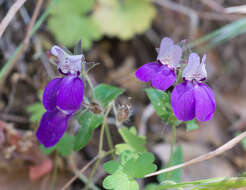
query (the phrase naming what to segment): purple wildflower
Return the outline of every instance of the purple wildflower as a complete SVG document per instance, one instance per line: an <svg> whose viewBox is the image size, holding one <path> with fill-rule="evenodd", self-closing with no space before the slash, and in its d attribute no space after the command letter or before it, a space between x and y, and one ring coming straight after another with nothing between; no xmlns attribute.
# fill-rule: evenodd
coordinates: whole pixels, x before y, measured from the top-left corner
<svg viewBox="0 0 246 190"><path fill-rule="evenodd" d="M184 81L183 83L177 85L174 89L171 95L171 104L173 111L175 115L179 120L186 121L191 120L195 118L200 121L207 121L211 119L215 110L216 104L214 94L210 87L207 85L202 83L207 77L207 73L205 67L206 54L203 56L201 64L199 55L195 53L191 53L189 56L188 63L182 74Z"/></svg>
<svg viewBox="0 0 246 190"><path fill-rule="evenodd" d="M57 56L58 62L58 69L62 71L62 73L66 73L66 77L59 77L52 80L48 83L44 91L43 96L43 104L47 112L43 116L36 134L38 141L46 147L50 147L56 144L63 135L67 127L68 121L73 114L79 109L81 104L83 100L83 95L84 91L83 82L78 76L81 66L81 60L77 59L77 56L67 55L62 49L57 46L54 46L51 51L52 51L53 55ZM72 62L64 63L64 54L69 60L76 56L76 61ZM54 54L55 48L58 53ZM78 55L81 59L83 55Z"/></svg>
<svg viewBox="0 0 246 190"><path fill-rule="evenodd" d="M175 83L176 79L176 77L175 70L179 63L180 59L182 55L182 50L179 46L174 44L173 40L169 38L163 38L161 42L160 49L158 54L157 61L155 62L148 63L140 67L136 72L136 77L140 80L144 82L148 82L151 81L151 85L155 88L161 90L165 90L167 89Z"/></svg>

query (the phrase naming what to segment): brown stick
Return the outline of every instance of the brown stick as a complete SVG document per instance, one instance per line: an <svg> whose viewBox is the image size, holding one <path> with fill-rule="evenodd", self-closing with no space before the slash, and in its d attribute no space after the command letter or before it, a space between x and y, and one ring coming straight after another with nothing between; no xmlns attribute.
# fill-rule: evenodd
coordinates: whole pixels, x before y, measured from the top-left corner
<svg viewBox="0 0 246 190"><path fill-rule="evenodd" d="M7 14L3 19L1 22L0 27L0 39L2 35L9 24L17 12L22 6L25 2L27 0L17 0L12 6L9 10Z"/></svg>
<svg viewBox="0 0 246 190"><path fill-rule="evenodd" d="M246 137L246 131L242 133L226 143L220 147L213 151L206 154L193 159L184 163L177 165L164 169L158 171L147 175L145 175L145 178L158 175L162 173L164 173L175 170L181 168L198 163L215 157L234 147L237 144L244 138Z"/></svg>
<svg viewBox="0 0 246 190"><path fill-rule="evenodd" d="M15 65L15 64L27 48L30 40L31 35L31 31L34 25L38 15L43 2L43 0L38 0L38 1L35 7L34 12L32 16L31 20L28 26L26 34L24 40L23 45L21 49L17 55L16 55L15 59L11 62L9 66L5 72L0 83L0 87L1 87L5 80L8 75Z"/></svg>

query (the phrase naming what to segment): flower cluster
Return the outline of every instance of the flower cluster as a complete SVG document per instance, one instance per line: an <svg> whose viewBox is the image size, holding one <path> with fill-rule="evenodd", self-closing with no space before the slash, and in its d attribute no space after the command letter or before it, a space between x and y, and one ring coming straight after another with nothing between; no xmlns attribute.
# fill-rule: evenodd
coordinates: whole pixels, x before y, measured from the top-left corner
<svg viewBox="0 0 246 190"><path fill-rule="evenodd" d="M59 77L52 80L48 83L44 91L43 96L43 104L46 110L40 122L40 125L38 129L36 134L38 141L46 147L50 147L56 144L65 132L68 124L68 121L75 112L79 109L81 104L83 100L84 89L83 82L79 77L81 69L81 65L82 55L70 55L61 48L57 46L53 46L50 52L55 57L59 72L65 76Z"/></svg>
<svg viewBox="0 0 246 190"><path fill-rule="evenodd" d="M206 54L203 57L201 62L198 53L191 53L188 58L188 62L182 73L183 82L175 86L172 92L171 97L171 105L174 113L177 118L182 121L186 121L191 120L195 118L200 121L207 121L211 119L215 110L216 104L214 94L210 87L202 82L207 79L207 73L205 68ZM174 44L170 38L164 38L161 42L160 49L158 54L157 61L146 64L140 67L136 72L136 77L143 82L147 82L151 81L151 85L155 88L161 90L166 90L173 85L174 85L177 80L176 72L180 67L179 63L182 55L182 50L179 46Z"/></svg>

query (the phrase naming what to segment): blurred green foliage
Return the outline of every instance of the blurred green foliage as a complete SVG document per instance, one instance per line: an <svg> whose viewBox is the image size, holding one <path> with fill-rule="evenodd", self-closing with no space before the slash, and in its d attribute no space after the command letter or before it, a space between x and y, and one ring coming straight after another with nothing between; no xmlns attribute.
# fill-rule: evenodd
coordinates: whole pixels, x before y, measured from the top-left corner
<svg viewBox="0 0 246 190"><path fill-rule="evenodd" d="M91 47L93 41L100 39L104 35L115 36L124 40L129 39L135 35L143 32L149 28L155 15L155 7L147 0L98 0L98 3L94 0L61 0L57 5L55 9L51 12L51 16L48 21L48 28L55 36L59 42L69 47L75 45L78 40L82 38L83 44L83 48L87 49Z"/></svg>

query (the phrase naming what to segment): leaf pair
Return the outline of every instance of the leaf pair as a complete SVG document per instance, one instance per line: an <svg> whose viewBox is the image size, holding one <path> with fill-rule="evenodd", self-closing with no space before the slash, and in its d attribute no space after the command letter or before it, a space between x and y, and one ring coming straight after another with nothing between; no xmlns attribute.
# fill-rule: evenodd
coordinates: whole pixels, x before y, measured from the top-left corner
<svg viewBox="0 0 246 190"><path fill-rule="evenodd" d="M152 172L156 170L157 166L153 164L154 158L153 154L152 154L148 152L142 153L139 157L135 158L133 155L131 156L128 155L132 153L130 151L126 151L121 153L120 158L120 163L119 163L115 161L110 161L105 163L104 166L105 171L112 175L110 175L104 179L103 183L103 187L106 189L121 190L129 190L127 189L135 190L139 190L138 185L136 181L133 179L137 178L141 178L145 176L147 174Z"/></svg>
<svg viewBox="0 0 246 190"><path fill-rule="evenodd" d="M129 190L127 189L135 190L139 189L137 182L134 180L137 178L143 178L146 174L156 171L157 167L154 163L154 157L152 153L146 152L145 143L146 145L146 140L144 136L138 136L135 128L133 127L129 129L125 127L121 128L123 129L119 129L119 132L125 143L120 144L116 145L116 153L121 156L119 162L113 160L105 163L104 166L105 171L112 175L110 175L104 179L103 183L104 189L121 190Z"/></svg>

